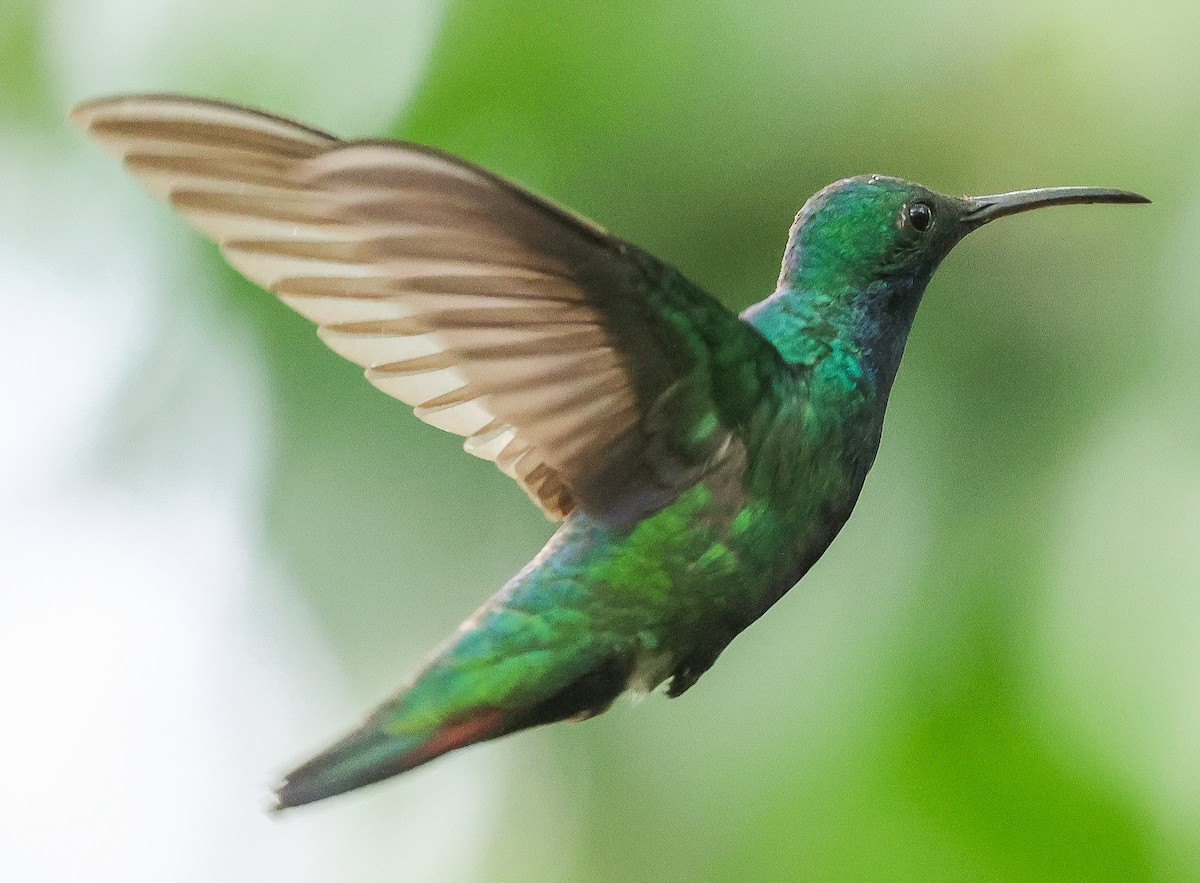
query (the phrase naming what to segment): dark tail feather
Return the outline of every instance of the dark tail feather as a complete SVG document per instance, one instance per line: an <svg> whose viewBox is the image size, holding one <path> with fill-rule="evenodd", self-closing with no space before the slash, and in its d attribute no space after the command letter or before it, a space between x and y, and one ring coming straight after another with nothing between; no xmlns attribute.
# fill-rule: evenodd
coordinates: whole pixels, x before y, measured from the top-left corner
<svg viewBox="0 0 1200 883"><path fill-rule="evenodd" d="M399 735L389 732L385 722L373 719L327 750L287 774L276 790L276 811L317 801L379 781L409 770L453 749L501 735L504 731L502 711L494 709L482 709L468 717L449 722L431 731Z"/></svg>

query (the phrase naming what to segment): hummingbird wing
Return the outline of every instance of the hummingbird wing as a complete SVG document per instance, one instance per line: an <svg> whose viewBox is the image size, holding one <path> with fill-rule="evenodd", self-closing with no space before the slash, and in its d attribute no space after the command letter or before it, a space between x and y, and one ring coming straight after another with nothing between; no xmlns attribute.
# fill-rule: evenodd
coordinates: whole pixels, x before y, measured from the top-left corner
<svg viewBox="0 0 1200 883"><path fill-rule="evenodd" d="M237 106L178 96L145 95L91 101L76 107L71 117L121 159L154 194L166 200L213 240L233 266L320 326L317 333L333 350L364 367L370 383L414 407L419 419L466 438L464 448L511 475L552 520L564 518L577 507L610 521L637 518L674 498L728 442L730 426L745 413L778 359L774 348L721 304L647 253L505 179L436 149L398 141L346 141L297 123Z"/></svg>

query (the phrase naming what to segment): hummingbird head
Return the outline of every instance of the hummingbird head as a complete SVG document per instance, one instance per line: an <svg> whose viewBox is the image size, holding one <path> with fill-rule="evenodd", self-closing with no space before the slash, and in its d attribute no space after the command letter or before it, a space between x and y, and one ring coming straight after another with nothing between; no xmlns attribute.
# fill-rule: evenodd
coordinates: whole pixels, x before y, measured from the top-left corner
<svg viewBox="0 0 1200 883"><path fill-rule="evenodd" d="M1150 201L1137 194L1119 190L1079 187L1048 188L974 197L949 197L902 179L877 174L844 179L825 187L806 202L792 226L779 283L781 289L895 301L891 306L919 297L941 260L966 234L997 218L1045 206L1096 202L1143 203Z"/></svg>

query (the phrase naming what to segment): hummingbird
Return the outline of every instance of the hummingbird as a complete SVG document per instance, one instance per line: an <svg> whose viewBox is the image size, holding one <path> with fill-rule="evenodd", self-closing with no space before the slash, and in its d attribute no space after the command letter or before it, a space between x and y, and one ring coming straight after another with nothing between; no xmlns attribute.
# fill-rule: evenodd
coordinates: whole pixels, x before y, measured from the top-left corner
<svg viewBox="0 0 1200 883"><path fill-rule="evenodd" d="M692 687L730 642L803 577L851 515L879 447L886 405L922 294L940 262L966 234L998 218L1057 204L1150 202L1134 192L1088 187L1054 187L971 197L946 196L906 180L875 174L837 180L808 199L794 218L774 292L737 316L674 268L594 223L482 168L432 147L394 140L345 140L290 120L230 104L183 96L148 94L92 100L76 106L70 116L212 241L236 269L312 321L330 349L363 367L368 382L412 407L419 419L463 438L466 452L496 463L559 528L535 557L453 633L403 687L346 737L284 776L275 793L278 809L311 803L403 773L450 751L538 725L600 715L625 691L679 696Z"/></svg>

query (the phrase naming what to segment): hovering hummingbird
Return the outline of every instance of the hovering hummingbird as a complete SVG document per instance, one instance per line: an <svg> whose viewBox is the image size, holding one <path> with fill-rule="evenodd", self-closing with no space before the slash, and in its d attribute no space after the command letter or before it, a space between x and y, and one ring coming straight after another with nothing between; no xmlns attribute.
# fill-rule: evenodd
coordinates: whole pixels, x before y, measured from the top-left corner
<svg viewBox="0 0 1200 883"><path fill-rule="evenodd" d="M318 334L332 350L364 367L370 383L413 407L419 419L464 438L468 453L495 462L560 528L526 567L459 627L414 677L355 731L286 776L277 790L278 808L310 803L407 771L451 750L541 724L599 715L624 691L649 691L669 680L669 697L688 690L733 639L803 577L848 519L879 446L885 407L917 307L936 266L967 233L997 218L1040 207L1076 203L1145 203L1147 198L1122 190L1062 187L954 199L892 176L871 175L838 180L809 199L794 220L774 293L737 316L673 268L602 228L483 169L433 148L397 141L345 141L295 122L229 104L167 94L91 100L70 115L219 247L233 266L318 325Z"/></svg>

